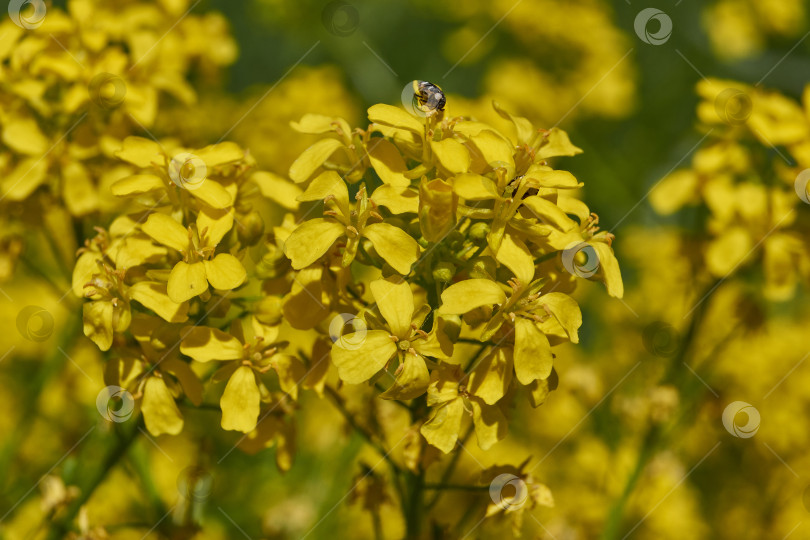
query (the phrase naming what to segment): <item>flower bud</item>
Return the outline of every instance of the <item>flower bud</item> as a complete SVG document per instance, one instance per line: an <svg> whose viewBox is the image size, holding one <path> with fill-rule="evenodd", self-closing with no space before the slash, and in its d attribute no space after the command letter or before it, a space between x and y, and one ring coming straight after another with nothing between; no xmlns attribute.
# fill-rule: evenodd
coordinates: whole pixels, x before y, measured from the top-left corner
<svg viewBox="0 0 810 540"><path fill-rule="evenodd" d="M256 266L256 275L261 279L273 279L282 276L289 267L289 259L284 255L283 251L272 244L267 244L268 252L264 254Z"/></svg>
<svg viewBox="0 0 810 540"><path fill-rule="evenodd" d="M260 215L254 210L238 218L237 223L237 234L239 239L243 244L248 246L256 244L260 239L264 232L264 222Z"/></svg>
<svg viewBox="0 0 810 540"><path fill-rule="evenodd" d="M469 232L469 238L474 242L479 243L485 240L490 231L490 225L485 222L476 222L470 227Z"/></svg>
<svg viewBox="0 0 810 540"><path fill-rule="evenodd" d="M257 304L254 312L255 316L260 322L271 326L279 323L283 315L282 310L282 303L281 298L274 296L269 296L264 298Z"/></svg>
<svg viewBox="0 0 810 540"><path fill-rule="evenodd" d="M458 197L450 184L440 178L429 181L423 179L419 188L419 221L423 236L430 242L439 242L450 232L455 224L458 202Z"/></svg>
<svg viewBox="0 0 810 540"><path fill-rule="evenodd" d="M456 271L456 267L452 263L446 262L440 262L435 267L432 272L432 276L435 281L442 283L450 283L454 276Z"/></svg>

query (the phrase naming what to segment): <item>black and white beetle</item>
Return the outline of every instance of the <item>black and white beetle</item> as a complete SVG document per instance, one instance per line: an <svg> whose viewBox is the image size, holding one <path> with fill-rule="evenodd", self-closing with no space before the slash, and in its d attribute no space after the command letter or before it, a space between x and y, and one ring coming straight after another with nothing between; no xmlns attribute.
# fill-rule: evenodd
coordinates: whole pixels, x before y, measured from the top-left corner
<svg viewBox="0 0 810 540"><path fill-rule="evenodd" d="M444 94L440 88L436 85L427 81L414 81L414 92L416 100L418 101L420 110L430 115L434 114L438 111L443 111L446 103L446 99Z"/></svg>

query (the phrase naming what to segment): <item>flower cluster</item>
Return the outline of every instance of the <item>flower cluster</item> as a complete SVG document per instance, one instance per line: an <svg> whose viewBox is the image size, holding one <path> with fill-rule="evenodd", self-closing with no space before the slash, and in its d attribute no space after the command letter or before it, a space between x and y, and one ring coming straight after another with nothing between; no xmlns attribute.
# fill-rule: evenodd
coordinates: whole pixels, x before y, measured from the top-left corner
<svg viewBox="0 0 810 540"><path fill-rule="evenodd" d="M579 153L562 130L538 131L524 118L514 117L495 104L496 111L512 125L508 136L489 124L453 116L423 100L409 112L386 104L369 108L370 127L352 130L344 120L309 114L294 126L300 131L327 135L309 148L290 167L290 178L302 187L300 217L287 219L288 226L275 230L276 243L290 261L294 283L291 293L282 300L282 309L293 328L332 331L331 359L343 383L371 383L384 387L380 397L393 400L425 399L431 411L419 430L428 442L446 453L454 449L465 411L471 411L480 447L487 448L505 436L509 404L521 391L536 407L555 385L552 346L567 341L577 343L581 316L576 302L569 295L581 264L593 266L589 275L606 282L610 294L622 296L621 276L611 248L612 236L598 230L597 219L572 193L582 185L568 172L549 167L548 159Z"/></svg>
<svg viewBox="0 0 810 540"><path fill-rule="evenodd" d="M83 217L122 210L120 202L110 195L110 185L133 172L131 168L114 157L122 139L154 125L158 110L192 105L197 95L187 78L192 69L211 79L235 58L236 49L223 18L215 14L185 16L174 29L173 23L189 9L188 1L151 3L75 0L68 3L68 12L45 8L45 2L20 3L18 13L10 5L9 16L0 23L3 86L0 90L3 151L0 155L0 202L3 236L0 242L0 256L4 261L0 278L9 277L22 249L19 242L30 215L48 217L36 223L59 239L60 256L68 266L77 246L72 236L62 232Z"/></svg>
<svg viewBox="0 0 810 540"><path fill-rule="evenodd" d="M751 87L733 81L709 80L698 84L697 90L703 100L698 107L698 118L705 127L708 142L695 153L690 168L676 171L661 182L650 195L653 206L660 214L670 214L686 206L699 206L704 209L706 238L702 246L707 272L716 279L747 269L757 270L751 263L761 262L763 294L770 300L786 300L793 297L797 283L810 277L810 257L801 231L804 226L804 204L808 201L806 168L810 167L810 125L805 112L810 94L805 93L805 107L778 93Z"/></svg>

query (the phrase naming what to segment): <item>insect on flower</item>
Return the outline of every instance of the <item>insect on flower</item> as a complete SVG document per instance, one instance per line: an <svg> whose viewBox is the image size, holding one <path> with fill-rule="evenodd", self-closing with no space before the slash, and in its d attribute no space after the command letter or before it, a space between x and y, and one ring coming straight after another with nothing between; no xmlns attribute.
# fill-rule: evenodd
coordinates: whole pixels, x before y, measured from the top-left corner
<svg viewBox="0 0 810 540"><path fill-rule="evenodd" d="M431 116L438 111L443 111L446 103L446 99L444 94L440 88L436 85L427 81L414 81L414 91L415 97L419 105L419 109Z"/></svg>

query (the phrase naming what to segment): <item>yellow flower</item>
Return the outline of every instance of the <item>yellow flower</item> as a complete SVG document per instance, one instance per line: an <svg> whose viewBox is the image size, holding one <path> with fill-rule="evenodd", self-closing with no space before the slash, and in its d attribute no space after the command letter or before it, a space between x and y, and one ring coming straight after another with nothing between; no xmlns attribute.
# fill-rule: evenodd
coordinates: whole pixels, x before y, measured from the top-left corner
<svg viewBox="0 0 810 540"><path fill-rule="evenodd" d="M176 303L184 302L207 291L209 282L213 288L220 290L232 290L241 285L246 277L246 272L241 262L229 253L215 254L216 248L226 233L233 227L233 209L227 210L201 209L198 214L196 222L196 230L191 228L185 229L182 225L166 214L156 213L150 214L145 223L141 226L141 230L156 241L181 253L184 259L176 263L169 274L167 292L169 297Z"/></svg>
<svg viewBox="0 0 810 540"><path fill-rule="evenodd" d="M306 369L296 357L280 353L276 339L278 335L278 327L264 325L252 317L248 329L238 320L231 325L231 335L211 327L198 326L184 330L179 351L199 362L221 361L230 363L218 370L214 377L220 380L227 377L228 381L220 401L222 412L221 428L249 433L256 427L260 411L260 402L269 394L259 376L273 368L277 374L281 389L293 399L297 399L299 385L306 373Z"/></svg>
<svg viewBox="0 0 810 540"><path fill-rule="evenodd" d="M428 333L420 329L430 310L425 304L416 309L413 293L408 283L396 276L370 282L370 288L378 309L385 323L380 322L382 327L348 334L335 341L332 347L332 360L337 367L341 379L350 384L362 383L372 378L396 356L399 364L396 370L394 384L380 396L387 399L412 399L424 393L429 383L429 374L425 358L445 359L452 356L452 344L442 329L441 319L435 317L432 331Z"/></svg>

